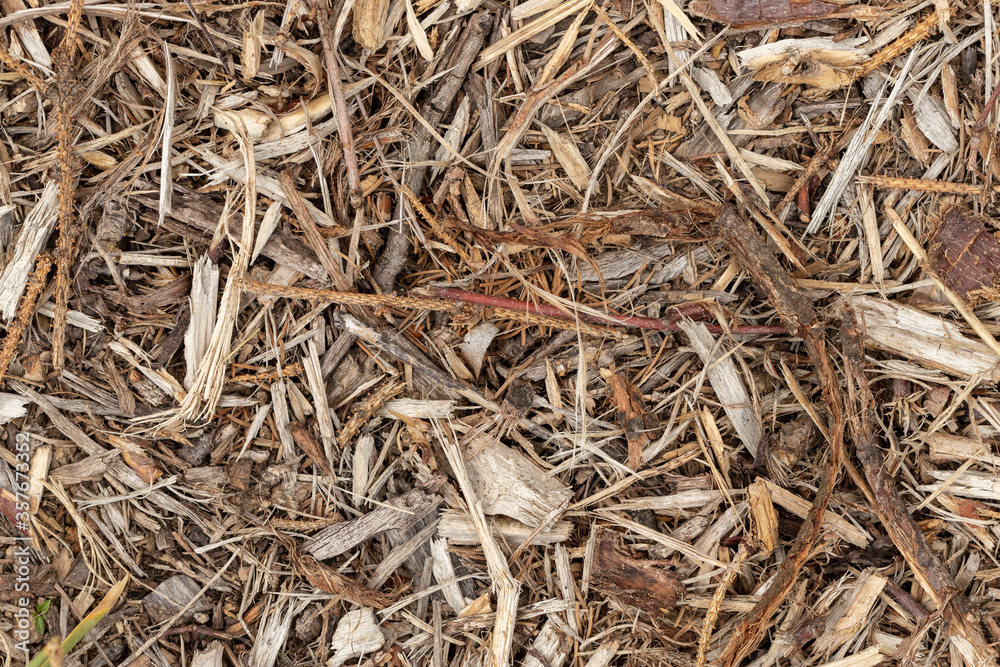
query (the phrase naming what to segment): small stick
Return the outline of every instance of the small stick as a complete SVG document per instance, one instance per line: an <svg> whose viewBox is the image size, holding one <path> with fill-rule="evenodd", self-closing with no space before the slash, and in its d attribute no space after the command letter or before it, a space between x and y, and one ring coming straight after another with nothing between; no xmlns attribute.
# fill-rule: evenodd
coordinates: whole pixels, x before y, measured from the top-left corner
<svg viewBox="0 0 1000 667"><path fill-rule="evenodd" d="M323 48L327 77L328 88L333 99L339 133L343 149L349 189L350 202L356 210L363 205L360 174L354 140L339 68L333 43L328 30L328 17L324 2L322 5L314 0L310 0L310 5L318 26Z"/></svg>
<svg viewBox="0 0 1000 667"><path fill-rule="evenodd" d="M786 558L779 567L766 591L751 611L745 614L735 627L730 641L718 663L723 667L736 667L755 650L763 639L770 620L787 597L821 534L823 518L833 493L843 460L844 409L839 380L827 351L824 326L807 296L799 291L790 275L780 264L752 225L728 206L715 222L714 229L730 248L734 258L749 272L761 293L774 308L791 333L800 336L820 381L823 398L830 416L829 461L823 470L811 507Z"/></svg>
<svg viewBox="0 0 1000 667"><path fill-rule="evenodd" d="M896 485L883 456L872 415L876 413L876 404L864 372L864 350L861 329L852 310L845 309L841 329L843 360L846 375L850 418L848 423L856 445L856 453L876 500L872 509L922 588L948 621L945 625L947 634L958 648L957 638L962 640L959 651L967 664L996 665L996 650L985 638L980 623L985 616L956 585L950 572L937 553L928 543L925 536L896 490Z"/></svg>
<svg viewBox="0 0 1000 667"><path fill-rule="evenodd" d="M637 316L605 315L595 315L579 312L568 312L555 306L528 303L503 297L475 293L453 288L430 288L428 292L439 298L492 307L512 310L550 317L569 319L577 317L581 320L597 324L620 326L663 331L681 331L680 326L674 322ZM760 335L787 334L787 329L782 326L752 326L734 326L729 330L734 334L756 334ZM719 325L706 325L712 333L726 333L725 329Z"/></svg>
<svg viewBox="0 0 1000 667"><path fill-rule="evenodd" d="M34 271L20 306L17 318L8 329L7 334L0 349L0 385L1 387L14 353L29 320L35 311L39 295L45 287L45 280L52 263L52 257L47 254L39 256Z"/></svg>
<svg viewBox="0 0 1000 667"><path fill-rule="evenodd" d="M596 325L625 327L663 331L681 331L679 325L673 322L635 316L597 315L572 311L568 312L553 306L529 303L507 298L469 292L452 288L430 288L431 296L415 296L383 295L289 286L283 286L242 279L241 286L246 291L267 296L283 298L325 300L344 305L353 305L369 307L390 307L431 310L448 312L457 310L459 302L517 312L539 317L537 323L551 327L556 323L547 319L572 320L577 318ZM734 335L766 335L787 334L787 329L782 326L751 326L729 327L728 332ZM706 325L711 333L727 333L726 329L719 325Z"/></svg>
<svg viewBox="0 0 1000 667"><path fill-rule="evenodd" d="M230 77L234 80L236 79L235 72L230 62L224 56L212 38L207 28L196 11L190 0L183 0L188 8L190 13L197 23L204 37L212 49L216 58L222 62L227 68Z"/></svg>
<svg viewBox="0 0 1000 667"><path fill-rule="evenodd" d="M961 183L955 183L944 181L897 177L881 175L872 175L870 176L856 176L856 182L870 184L879 190L898 189L944 194L967 195L983 195L985 187Z"/></svg>

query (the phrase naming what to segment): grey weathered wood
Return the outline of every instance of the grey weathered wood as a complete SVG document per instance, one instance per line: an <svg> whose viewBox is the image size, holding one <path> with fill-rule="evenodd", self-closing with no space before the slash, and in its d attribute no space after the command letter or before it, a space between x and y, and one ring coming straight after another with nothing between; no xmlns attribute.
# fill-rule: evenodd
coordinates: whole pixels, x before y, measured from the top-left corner
<svg viewBox="0 0 1000 667"><path fill-rule="evenodd" d="M443 499L434 492L438 485L438 480L430 485L423 485L395 498L390 499L371 512L359 518L334 524L319 532L303 544L303 551L321 560L337 556L370 539L390 529L401 529L412 525L427 515L439 506Z"/></svg>

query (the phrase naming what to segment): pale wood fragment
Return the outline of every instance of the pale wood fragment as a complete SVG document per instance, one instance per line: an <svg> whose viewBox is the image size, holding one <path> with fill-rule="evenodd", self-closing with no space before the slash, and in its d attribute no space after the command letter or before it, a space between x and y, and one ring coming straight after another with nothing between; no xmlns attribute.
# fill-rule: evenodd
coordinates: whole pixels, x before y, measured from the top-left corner
<svg viewBox="0 0 1000 667"><path fill-rule="evenodd" d="M993 382L1000 380L1000 365L996 354L982 342L966 337L957 325L942 318L930 315L910 306L873 297L863 296L849 296L844 299L856 311L868 345L900 356L928 367L939 369L953 375L968 378L978 374L988 381Z"/></svg>
<svg viewBox="0 0 1000 667"><path fill-rule="evenodd" d="M557 479L547 476L528 457L509 447L487 434L483 434L472 439L467 446L471 455L466 464L472 486L486 514L502 514L533 527L539 526L568 505L573 492Z"/></svg>

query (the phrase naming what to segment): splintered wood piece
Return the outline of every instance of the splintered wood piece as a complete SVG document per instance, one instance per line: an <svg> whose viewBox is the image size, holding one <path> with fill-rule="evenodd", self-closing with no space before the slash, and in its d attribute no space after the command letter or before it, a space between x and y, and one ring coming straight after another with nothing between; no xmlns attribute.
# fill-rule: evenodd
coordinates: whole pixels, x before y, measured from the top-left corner
<svg viewBox="0 0 1000 667"><path fill-rule="evenodd" d="M384 645L385 638L376 620L372 609L367 607L346 613L340 620L331 642L331 647L336 654L327 663L327 667L339 667L353 658L376 651Z"/></svg>
<svg viewBox="0 0 1000 667"><path fill-rule="evenodd" d="M330 479L335 479L335 473L329 460L323 451L322 447L313 434L308 428L298 423L294 423L289 426L290 433L293 439L302 449L310 461L317 466L322 473Z"/></svg>
<svg viewBox="0 0 1000 667"><path fill-rule="evenodd" d="M859 47L866 41L854 39L837 42L829 38L805 38L783 40L748 49L739 53L739 58L744 65L753 71L754 81L774 81L789 85L800 84L827 90L834 90L850 84L854 81L854 71L867 57Z"/></svg>
<svg viewBox="0 0 1000 667"><path fill-rule="evenodd" d="M205 649L195 651L191 659L191 667L223 667L223 644L219 641L214 641Z"/></svg>
<svg viewBox="0 0 1000 667"><path fill-rule="evenodd" d="M600 527L597 532L590 583L594 588L624 604L630 605L654 614L674 608L685 593L684 587L674 573L668 570L658 561L640 558L632 549L625 545L621 534Z"/></svg>
<svg viewBox="0 0 1000 667"><path fill-rule="evenodd" d="M26 406L30 399L13 394L7 393L0 393L0 425L5 424L12 420L21 418L26 415L27 411Z"/></svg>
<svg viewBox="0 0 1000 667"><path fill-rule="evenodd" d="M778 517L767 485L764 480L758 479L747 488L749 504L756 536L766 553L771 553L778 544Z"/></svg>
<svg viewBox="0 0 1000 667"><path fill-rule="evenodd" d="M960 205L955 205L946 212L940 225L929 245L928 256L931 266L947 287L969 303L974 303L984 300L995 300L1000 294L1000 241L987 231L982 218Z"/></svg>
<svg viewBox="0 0 1000 667"><path fill-rule="evenodd" d="M476 437L467 445L468 459L466 464L472 485L485 513L489 515L504 515L533 527L538 527L561 508L565 508L572 496L572 491L558 479L548 476L525 455L505 445L489 434L483 434Z"/></svg>
<svg viewBox="0 0 1000 667"><path fill-rule="evenodd" d="M304 542L301 550L317 559L324 560L341 554L366 541L390 529L403 529L414 524L438 507L443 499L435 493L443 480L439 478L429 483L413 489L407 493L387 501L368 514L353 520L343 521L328 527Z"/></svg>
<svg viewBox="0 0 1000 667"><path fill-rule="evenodd" d="M615 407L615 419L625 432L628 448L629 467L637 471L642 465L642 451L649 444L658 425L658 419L646 410L641 392L628 379L624 374L601 369L601 374L608 386L608 390Z"/></svg>
<svg viewBox="0 0 1000 667"><path fill-rule="evenodd" d="M721 346L716 344L715 340L704 325L698 322L683 322L678 323L688 336L691 346L702 361L707 377L735 430L751 455L756 456L763 432L760 420L743 378L730 354Z"/></svg>
<svg viewBox="0 0 1000 667"><path fill-rule="evenodd" d="M532 643L527 655L522 663L523 667L562 667L572 652L572 643L567 635L553 622L547 621Z"/></svg>
<svg viewBox="0 0 1000 667"><path fill-rule="evenodd" d="M538 531L525 524L503 516L495 516L488 521L495 537L502 543L513 544L521 544L530 539L529 545L540 546L556 544L567 541L570 537L573 525L566 521L557 521L546 530ZM441 514L438 526L438 535L448 539L452 545L479 545L481 541L474 524L468 514L455 510L445 510Z"/></svg>
<svg viewBox="0 0 1000 667"><path fill-rule="evenodd" d="M994 382L1000 379L1000 366L997 362L997 355L983 343L965 336L957 325L912 307L874 297L852 296L843 299L857 314L867 345L901 356L910 361L954 375L967 378L980 373L986 382Z"/></svg>
<svg viewBox="0 0 1000 667"><path fill-rule="evenodd" d="M851 584L853 588L850 592L841 596L827 617L825 627L813 648L816 653L828 655L855 637L858 632L870 621L869 617L888 581L885 577L868 568Z"/></svg>

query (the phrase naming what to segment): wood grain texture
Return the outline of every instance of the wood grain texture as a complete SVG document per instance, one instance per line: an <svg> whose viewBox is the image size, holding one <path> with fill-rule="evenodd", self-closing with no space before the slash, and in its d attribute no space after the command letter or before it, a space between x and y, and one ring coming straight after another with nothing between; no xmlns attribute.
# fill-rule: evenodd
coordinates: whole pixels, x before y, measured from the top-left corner
<svg viewBox="0 0 1000 667"><path fill-rule="evenodd" d="M303 543L302 552L321 560L339 555L372 538L391 529L402 529L414 524L434 510L441 504L443 498L435 493L442 480L436 479L430 483L417 487L402 495L387 501L368 514L353 520L344 521L333 525L321 531Z"/></svg>

